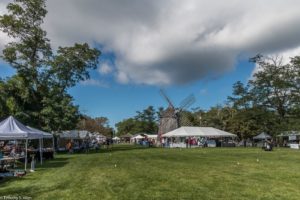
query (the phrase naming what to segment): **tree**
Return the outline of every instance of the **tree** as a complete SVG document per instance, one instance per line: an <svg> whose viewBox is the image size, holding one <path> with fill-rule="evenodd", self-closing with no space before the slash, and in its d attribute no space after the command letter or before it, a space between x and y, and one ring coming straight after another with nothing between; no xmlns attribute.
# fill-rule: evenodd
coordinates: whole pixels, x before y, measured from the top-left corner
<svg viewBox="0 0 300 200"><path fill-rule="evenodd" d="M141 112L139 111L137 111L137 115L135 117L136 120L139 128L142 132L151 133L156 133L158 130L157 122L158 120L157 112L155 110L153 106L149 106Z"/></svg>
<svg viewBox="0 0 300 200"><path fill-rule="evenodd" d="M125 119L120 122L116 123L116 125L115 125L117 129L117 135L134 134L143 131L139 129L137 123L139 123L138 121L133 118L127 118L129 119Z"/></svg>
<svg viewBox="0 0 300 200"><path fill-rule="evenodd" d="M47 13L45 0L15 0L7 5L8 14L0 15L0 29L14 40L7 44L3 52L2 59L11 65L18 73L10 79L1 82L0 93L3 93L4 98L0 99L4 104L4 109L6 113L2 113L3 115L8 114L21 115L24 123L27 117L36 127L43 128L47 130L59 130L63 128L71 128L75 127L78 117L78 107L73 105L71 96L67 94L67 89L73 86L78 82L89 78L89 69L96 69L100 52L94 48L90 48L88 44L76 44L71 47L59 47L55 54L51 48L50 41L46 36L46 31L42 29L43 20Z"/></svg>
<svg viewBox="0 0 300 200"><path fill-rule="evenodd" d="M86 130L90 132L97 132L107 136L111 136L113 132L113 129L109 126L109 122L107 118L105 117L98 117L94 118L84 115L82 117L81 115L81 120L78 122L77 127L80 130Z"/></svg>
<svg viewBox="0 0 300 200"><path fill-rule="evenodd" d="M261 55L260 54L250 60L258 65L258 71L254 74L253 79L248 82L247 86L245 86L240 82L235 83L233 86L233 96L228 97L229 103L236 111L235 117L230 126L231 129L243 137L251 137L256 134L263 131L274 135L286 130L292 130L298 126L295 124L299 124L299 117L298 112L300 96L299 87L299 80L300 70L298 57L292 58L290 64L283 64L281 57L265 57Z"/></svg>
<svg viewBox="0 0 300 200"><path fill-rule="evenodd" d="M232 108L233 107L237 109L241 109L242 108L246 109L250 107L252 102L251 95L249 91L249 86L244 86L244 84L242 82L238 81L233 85L233 96L229 96L227 99L229 104L232 104Z"/></svg>
<svg viewBox="0 0 300 200"><path fill-rule="evenodd" d="M271 111L275 111L276 116L273 117L277 119L278 127L277 132L285 131L291 129L291 123L297 123L299 118L298 112L300 95L299 88L299 76L300 68L298 64L298 57L292 58L289 64L283 64L282 58L278 57L266 57L260 56L253 59L255 63L259 64L260 70L254 74L254 79L249 82L251 86L251 94L256 105L261 106Z"/></svg>
<svg viewBox="0 0 300 200"><path fill-rule="evenodd" d="M153 106L148 107L142 111L136 111L137 115L135 117L126 119L116 124L117 129L118 131L118 135L128 134L126 133L134 134L144 132L149 133L156 134L158 130L158 126L159 112L155 110Z"/></svg>
<svg viewBox="0 0 300 200"><path fill-rule="evenodd" d="M251 86L251 93L253 100L255 104L263 106L276 111L279 116L281 120L284 120L289 111L292 107L292 89L294 86L294 77L295 75L292 67L288 64L283 64L282 58L278 57L263 57L261 56L252 60L259 65L260 70L255 73L253 80L248 81Z"/></svg>

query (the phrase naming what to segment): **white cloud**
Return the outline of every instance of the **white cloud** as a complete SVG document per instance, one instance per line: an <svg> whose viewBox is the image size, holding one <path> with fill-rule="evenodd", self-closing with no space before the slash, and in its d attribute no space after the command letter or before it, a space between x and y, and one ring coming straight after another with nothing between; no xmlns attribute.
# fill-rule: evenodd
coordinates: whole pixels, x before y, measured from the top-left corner
<svg viewBox="0 0 300 200"><path fill-rule="evenodd" d="M278 53L265 55L265 56L273 58L278 57L278 59L281 59L283 65L288 64L290 62L291 58L296 56L300 56L300 47L292 49L286 51L280 52L280 54ZM255 73L259 72L261 70L260 66L256 64L255 68L253 70L249 79L253 79Z"/></svg>
<svg viewBox="0 0 300 200"><path fill-rule="evenodd" d="M233 69L239 56L248 57L261 53L266 55L284 52L300 47L300 14L299 10L300 0L273 0L272 2L263 0L244 1L240 0L229 0L225 1L213 0L166 0L162 1L156 0L63 0L47 0L48 15L45 21L45 27L54 46L63 45L71 45L75 42L95 42L104 46L104 51L112 51L116 55L115 66L113 72L117 80L123 83L140 83L154 85L177 84L183 84L200 79L219 76L228 71Z"/></svg>
<svg viewBox="0 0 300 200"><path fill-rule="evenodd" d="M110 74L113 70L113 68L111 64L107 62L103 62L105 63L101 63L98 69L98 72L103 75Z"/></svg>
<svg viewBox="0 0 300 200"><path fill-rule="evenodd" d="M95 79L87 79L89 80L81 81L80 83L81 85L86 86L94 86L103 88L107 88L110 86L106 83Z"/></svg>
<svg viewBox="0 0 300 200"><path fill-rule="evenodd" d="M116 76L116 80L121 83L125 84L129 82L129 79L127 75L125 75L127 74L121 71L119 71Z"/></svg>

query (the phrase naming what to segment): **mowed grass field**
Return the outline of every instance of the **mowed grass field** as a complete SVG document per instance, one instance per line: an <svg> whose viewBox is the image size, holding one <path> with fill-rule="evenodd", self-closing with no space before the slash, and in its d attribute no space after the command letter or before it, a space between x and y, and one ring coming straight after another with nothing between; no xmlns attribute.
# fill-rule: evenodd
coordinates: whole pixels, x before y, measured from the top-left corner
<svg viewBox="0 0 300 200"><path fill-rule="evenodd" d="M112 151L103 150L99 153L81 154L58 154L54 160L48 161L42 166L38 166L35 172L21 178L13 178L2 180L0 184L0 196L26 196L35 199L137 199L247 199L255 200L260 199L300 199L300 151L296 150L277 148L271 152L265 152L258 148L213 148L179 149L143 148L127 145L114 146Z"/></svg>

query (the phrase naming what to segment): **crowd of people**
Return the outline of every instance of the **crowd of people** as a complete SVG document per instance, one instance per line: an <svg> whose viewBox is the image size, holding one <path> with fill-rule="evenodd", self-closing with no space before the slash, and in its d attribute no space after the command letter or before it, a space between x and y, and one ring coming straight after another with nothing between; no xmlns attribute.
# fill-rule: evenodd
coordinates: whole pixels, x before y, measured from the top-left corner
<svg viewBox="0 0 300 200"><path fill-rule="evenodd" d="M88 153L89 153L90 150L95 150L97 153L101 148L102 147L108 149L112 148L113 140L109 138L105 139L107 140L99 141L95 139L91 140L92 139L87 139L80 141L69 140L66 144L66 149L68 153L74 153L74 150L77 150L81 152Z"/></svg>

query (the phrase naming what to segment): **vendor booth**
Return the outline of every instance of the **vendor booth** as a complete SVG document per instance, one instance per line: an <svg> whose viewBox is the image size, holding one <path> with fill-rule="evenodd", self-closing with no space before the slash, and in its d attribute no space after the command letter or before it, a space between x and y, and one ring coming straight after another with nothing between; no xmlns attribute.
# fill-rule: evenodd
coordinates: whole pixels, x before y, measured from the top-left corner
<svg viewBox="0 0 300 200"><path fill-rule="evenodd" d="M1 122L0 123L0 140L11 140L15 141L19 140L25 140L25 148L21 150L21 153L17 152L15 148L17 148L16 141L15 145L11 151L10 156L1 158L1 161L4 161L6 159L10 159L12 158L16 160L19 159L24 159L25 165L24 163L25 172L27 168L28 158L28 141L31 140L39 140L39 151L42 152L42 143L43 135L39 130L35 129L31 129L27 127L13 117L11 116ZM40 153L41 159L41 163L42 161L42 153Z"/></svg>
<svg viewBox="0 0 300 200"><path fill-rule="evenodd" d="M255 146L260 147L264 147L265 143L267 140L271 140L273 138L268 134L263 132L258 135L253 137L253 140L255 144Z"/></svg>
<svg viewBox="0 0 300 200"><path fill-rule="evenodd" d="M131 141L131 138L134 136L132 135L128 133L129 134L127 134L120 136L121 140L121 142L128 143L132 142Z"/></svg>
<svg viewBox="0 0 300 200"><path fill-rule="evenodd" d="M132 137L131 138L131 143L138 144L145 146L150 146L148 147L154 146L155 142L156 144L157 139L157 135L153 135L145 133L139 133L137 134Z"/></svg>
<svg viewBox="0 0 300 200"><path fill-rule="evenodd" d="M228 132L211 127L191 127L183 126L167 133L162 135L163 139L161 140L165 147L169 147L171 148L178 147L182 148L187 147L197 147L201 146L206 147L211 147L222 146L224 147L235 146L233 139L237 137L236 135Z"/></svg>
<svg viewBox="0 0 300 200"><path fill-rule="evenodd" d="M29 126L26 127L34 131L38 132L43 135L42 136L43 139L41 141L42 150L42 156L39 157L42 158L41 161L42 162L43 159L52 159L54 158L54 155L55 147L53 134L48 133L31 127ZM40 153L41 153L40 151L36 151L36 157L39 158L37 155ZM45 145L46 141L48 144L49 145ZM47 142L48 141L50 142Z"/></svg>
<svg viewBox="0 0 300 200"><path fill-rule="evenodd" d="M262 132L264 133L261 133L258 135L252 138L255 140L262 140L271 139L272 138L269 134Z"/></svg>
<svg viewBox="0 0 300 200"><path fill-rule="evenodd" d="M148 140L149 140L154 144L156 144L157 143L158 135L152 134L148 134L147 136Z"/></svg>
<svg viewBox="0 0 300 200"><path fill-rule="evenodd" d="M116 136L112 138L113 142L113 143L117 144L120 143L120 138Z"/></svg>
<svg viewBox="0 0 300 200"><path fill-rule="evenodd" d="M140 134L138 134L134 135L133 137L131 137L130 141L132 142L130 143L139 144L145 139L145 136Z"/></svg>
<svg viewBox="0 0 300 200"><path fill-rule="evenodd" d="M80 148L80 141L81 139L79 135L79 131L77 130L71 130L69 131L63 131L60 133L58 133L57 146L58 151L63 151L67 150L66 147L66 146L68 143L68 142L72 141L73 145L73 147L72 148L76 150Z"/></svg>
<svg viewBox="0 0 300 200"><path fill-rule="evenodd" d="M293 149L300 149L300 132L298 131L286 131L277 136L279 145L285 147L289 147Z"/></svg>

